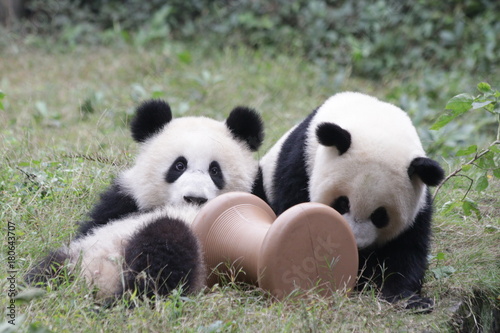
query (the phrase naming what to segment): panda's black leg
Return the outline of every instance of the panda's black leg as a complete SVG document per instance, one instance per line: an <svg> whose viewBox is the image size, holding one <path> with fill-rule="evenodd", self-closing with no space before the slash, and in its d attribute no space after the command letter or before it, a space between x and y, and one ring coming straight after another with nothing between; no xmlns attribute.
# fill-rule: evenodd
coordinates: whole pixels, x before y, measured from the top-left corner
<svg viewBox="0 0 500 333"><path fill-rule="evenodd" d="M382 290L382 298L389 302L394 303L399 303L403 305L405 309L414 310L420 313L429 313L433 311L434 305L434 301L430 298L422 297L419 293L408 290L400 291L399 295L387 295L387 290Z"/></svg>
<svg viewBox="0 0 500 333"><path fill-rule="evenodd" d="M419 269L416 266L417 259L406 252L406 259L413 264L413 266L405 266L397 265L385 254L378 257L375 251L368 257L360 256L360 274L357 287L358 290L362 290L368 284L374 284L381 290L381 298L389 302L402 304L407 309L416 310L420 313L427 313L432 312L434 305L434 301L430 298L421 297L422 282L425 272L423 267ZM400 257L400 262L404 264L404 259ZM376 258L389 258L384 261Z"/></svg>
<svg viewBox="0 0 500 333"><path fill-rule="evenodd" d="M198 290L203 286L205 278L205 270L198 242L190 227L181 221L164 217L153 222L141 229L132 236L125 250L124 267L124 290L132 290L136 288L139 293L151 296L155 294L166 295L173 289L183 284L184 292L193 292Z"/></svg>
<svg viewBox="0 0 500 333"><path fill-rule="evenodd" d="M60 250L53 251L35 266L26 274L25 278L26 282L33 285L38 284L44 285L51 279L57 278L61 278L61 272L64 266L65 261L69 258L68 254L64 250L58 249Z"/></svg>
<svg viewBox="0 0 500 333"><path fill-rule="evenodd" d="M420 294L421 290L421 286L417 286L415 283L411 284L399 273L389 272L387 270L383 265L379 265L376 267L366 267L361 271L356 288L358 291L362 291L370 285L376 288L380 289L380 298L391 303L398 303L398 305L410 310L414 310L419 313L429 313L433 311L434 305L434 299L423 297ZM388 275L388 278L383 277Z"/></svg>
<svg viewBox="0 0 500 333"><path fill-rule="evenodd" d="M140 211L133 197L127 194L119 184L116 179L113 183L105 192L101 193L99 201L95 205L90 213L90 220L79 223L79 229L76 238L81 238L89 234L91 230L102 225L106 224L110 221L126 216L128 214Z"/></svg>

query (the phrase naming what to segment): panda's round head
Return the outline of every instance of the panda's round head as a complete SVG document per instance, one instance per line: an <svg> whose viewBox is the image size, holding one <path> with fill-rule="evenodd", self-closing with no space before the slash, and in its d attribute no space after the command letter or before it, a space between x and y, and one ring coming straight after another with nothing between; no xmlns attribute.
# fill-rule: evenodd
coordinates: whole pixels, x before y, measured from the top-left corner
<svg viewBox="0 0 500 333"><path fill-rule="evenodd" d="M428 209L427 186L435 186L442 180L444 173L438 163L426 157L416 131L406 113L395 106L372 97L356 93L342 93L332 97L319 108L309 128L309 140L307 145L310 200L323 203L331 206L341 213L350 225L360 248L383 244L395 238L411 226L420 210Z"/></svg>
<svg viewBox="0 0 500 333"><path fill-rule="evenodd" d="M159 100L150 100L139 106L131 123L131 130L133 139L140 143L140 151L133 166L121 174L118 179L120 186L135 199L140 209L149 209L169 203L173 205L189 203L195 205L200 205L220 194L232 191L251 191L259 167L252 153L257 150L263 141L263 126L260 116L254 110L244 107L234 107L225 123L204 117L186 117L173 119L169 104Z"/></svg>

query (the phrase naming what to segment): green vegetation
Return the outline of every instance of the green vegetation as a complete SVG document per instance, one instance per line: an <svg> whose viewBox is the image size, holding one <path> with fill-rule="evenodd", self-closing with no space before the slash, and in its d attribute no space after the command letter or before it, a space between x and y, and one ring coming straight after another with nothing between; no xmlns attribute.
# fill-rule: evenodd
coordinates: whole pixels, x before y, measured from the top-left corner
<svg viewBox="0 0 500 333"><path fill-rule="evenodd" d="M500 27L493 18L498 11L497 2L471 0L433 7L425 0L399 7L388 15L390 1L378 1L363 10L348 11L350 1L268 2L282 6L264 6L262 1L235 1L235 7L223 7L224 1L213 1L213 8L204 1L171 1L168 8L155 1L148 2L143 12L135 10L126 21L126 8L115 8L113 1L89 1L78 10L70 11L70 1L47 1L44 9L52 20L45 23L36 11L41 1L27 1L39 30L29 29L25 22L7 34L0 31L0 214L7 235L2 240L0 279L3 293L10 288L9 271L16 270L16 326L19 332L65 332L86 331L105 332L174 331L197 332L302 332L345 331L369 332L473 330L475 324L491 330L491 314L500 308L500 211L498 90L500 86L498 60ZM76 233L75 221L81 221L113 176L132 161L136 148L126 127L136 103L149 97L164 98L171 104L175 116L202 115L223 119L234 105L250 105L263 114L267 137L258 158L288 129L334 92L352 90L371 94L404 108L414 120L429 155L439 161L451 176L436 193L433 247L423 293L437 301L432 314L413 314L377 299L375 290L324 299L312 293L302 298L273 303L256 288L234 285L217 287L203 294L184 297L175 292L166 299L144 300L133 298L110 308L94 304L92 293L80 279L67 279L58 289L51 285L44 291L27 289L22 280L23 273L43 254L68 242ZM7 321L9 298L2 296L0 333L14 329ZM8 231L13 226L15 235L15 257L10 268ZM377 5L385 15L377 18ZM94 20L87 20L90 9Z"/></svg>
<svg viewBox="0 0 500 333"><path fill-rule="evenodd" d="M461 176L467 178L470 182L470 186L463 198L449 203L447 210L451 209L461 203L465 215L470 216L472 211L476 213L477 217L481 219L481 212L476 203L468 197L468 193L475 185L475 190L480 193L484 192L489 186L489 178L500 178L500 168L497 162L499 158L500 148L500 110L499 106L500 96L500 92L492 88L488 83L482 82L477 87L480 93L477 97L467 93L460 94L450 99L445 107L447 112L441 115L430 129L439 130L452 121L463 114L472 111L483 109L492 114L497 120L497 132L496 137L487 147L480 149L474 144L462 149L458 150L455 155L457 157L466 157L471 158L467 161L462 161L458 168L448 175L434 193L434 197L436 197L441 186L453 177ZM472 177L466 174L471 173Z"/></svg>
<svg viewBox="0 0 500 333"><path fill-rule="evenodd" d="M211 49L245 44L250 47L277 54L285 52L304 57L338 73L339 67L356 75L380 78L394 71L421 70L436 66L445 69L459 69L470 73L487 72L495 68L500 47L498 17L500 2L493 0L473 0L436 2L431 0L409 1L383 0L373 1L325 0L230 0L151 1L129 0L125 1L109 0L82 1L78 0L32 0L26 2L30 12L30 21L23 29L33 32L48 32L71 47L82 41L94 44L104 44L121 38L123 42L138 45L161 41L166 35L175 40L196 41L200 47Z"/></svg>

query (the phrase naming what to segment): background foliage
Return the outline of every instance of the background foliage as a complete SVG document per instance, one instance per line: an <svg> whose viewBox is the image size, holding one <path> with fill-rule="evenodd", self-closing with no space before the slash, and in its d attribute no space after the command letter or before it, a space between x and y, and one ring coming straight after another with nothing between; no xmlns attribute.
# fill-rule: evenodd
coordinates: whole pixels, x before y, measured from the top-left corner
<svg viewBox="0 0 500 333"><path fill-rule="evenodd" d="M344 67L354 74L369 77L381 77L393 71L401 72L413 69L427 69L431 66L446 69L459 69L476 73L488 73L497 65L500 52L500 21L498 17L500 10L500 2L493 0L436 1L430 0L379 0L375 1L367 0L354 1L344 0L270 0L173 0L169 1L113 0L26 0L28 23L24 26L28 31L49 34L54 38L63 38L70 44L83 41L94 43L105 43L110 34L95 34L96 31L121 34L126 41L130 41L132 33L138 43L144 44L163 38L167 35L174 40L202 42L207 48L218 48L243 44L270 52L296 54L326 65L326 68Z"/></svg>

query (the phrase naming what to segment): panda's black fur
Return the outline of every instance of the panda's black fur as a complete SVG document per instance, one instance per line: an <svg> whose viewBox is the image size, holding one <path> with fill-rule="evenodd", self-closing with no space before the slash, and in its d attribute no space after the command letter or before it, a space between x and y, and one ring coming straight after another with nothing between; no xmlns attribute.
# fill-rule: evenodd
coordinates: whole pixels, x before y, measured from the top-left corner
<svg viewBox="0 0 500 333"><path fill-rule="evenodd" d="M125 249L124 258L126 270L123 277L124 281L123 288L119 293L136 288L139 294L145 294L150 297L154 294L165 295L182 283L186 287L185 292L191 292L199 290L203 284L206 273L202 263L201 250L197 239L185 221L170 218L163 215L152 223L137 231L133 236L133 242ZM137 273L144 273L139 280Z"/></svg>
<svg viewBox="0 0 500 333"><path fill-rule="evenodd" d="M166 295L174 288L183 283L185 292L196 292L203 287L206 277L206 272L197 238L191 230L190 225L203 203L220 194L232 191L251 191L258 173L258 163L252 155L263 142L263 127L260 115L247 107L235 107L224 123L203 117L186 117L173 120L169 105L163 101L151 100L140 105L131 124L132 137L140 144L140 153L131 168L121 172L107 190L101 194L99 201L90 212L88 221L81 223L77 236L70 244L52 252L28 272L25 279L30 283L45 282L52 278L57 278L64 267L70 274L74 273L77 264L81 264L81 273L88 283L98 289L97 299L111 299L133 289L144 295Z"/></svg>
<svg viewBox="0 0 500 333"><path fill-rule="evenodd" d="M393 302L403 299L408 299L407 308L432 309L433 301L420 295L427 264L431 236L432 202L428 186L436 186L442 179L445 173L436 162L426 157L414 128L404 111L392 105L358 93L341 93L333 96L282 137L260 161L262 171L260 177L262 192L254 192L268 202L278 215L291 207L302 202L315 201L329 205L336 209L346 218L353 229L359 248L359 275L358 288L362 288L368 282L374 282L381 290L381 297ZM393 186L385 187L387 181ZM386 206L384 196L388 197ZM404 215L407 219L398 219Z"/></svg>
<svg viewBox="0 0 500 333"><path fill-rule="evenodd" d="M311 121L317 111L315 110L299 124L290 134L287 139L283 144L278 157L278 164L274 173L272 183L275 189L275 198L270 204L277 215L281 214L287 209L296 204L310 201L308 189L308 178L306 169L305 154L305 146L307 131Z"/></svg>
<svg viewBox="0 0 500 333"><path fill-rule="evenodd" d="M419 212L412 226L393 240L387 243L382 247L367 248L359 251L360 262L359 267L360 274L358 288L362 288L367 283L372 282L381 288L383 297L391 302L407 299L409 308L417 308L430 309L433 305L433 300L420 296L428 259L427 257L430 249L432 210L430 192L427 191L427 206Z"/></svg>
<svg viewBox="0 0 500 333"><path fill-rule="evenodd" d="M135 201L132 196L122 191L120 185L113 181L113 184L104 192L100 196L99 202L94 206L89 214L90 220L80 223L77 237L87 235L89 231L95 227L108 223L109 221L118 219L135 212L140 211Z"/></svg>

